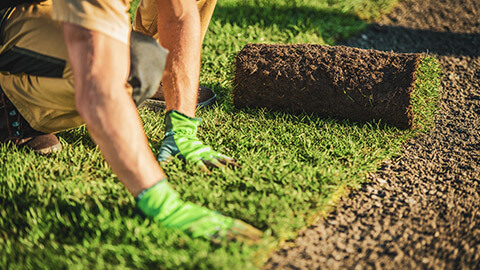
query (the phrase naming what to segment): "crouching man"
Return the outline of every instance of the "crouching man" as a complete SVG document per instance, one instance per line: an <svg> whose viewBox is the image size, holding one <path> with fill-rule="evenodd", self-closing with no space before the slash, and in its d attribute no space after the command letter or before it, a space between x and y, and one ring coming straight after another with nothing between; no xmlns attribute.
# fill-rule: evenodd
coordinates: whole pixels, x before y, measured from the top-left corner
<svg viewBox="0 0 480 270"><path fill-rule="evenodd" d="M156 9L156 23L150 25L158 28L158 42L169 51L167 58L160 47L156 48L158 65L159 74L165 64L165 70L163 76L153 74L151 81L145 81L141 63L132 62L132 70L130 74L130 29L127 0L52 0L43 1L21 0L28 3L1 9L0 89L0 141L29 147L44 153L60 149L60 144L53 133L86 124L92 138L121 182L136 199L138 208L147 216L168 227L181 229L196 237L203 237L211 239L225 238L235 240L255 241L261 237L261 232L244 222L224 216L205 208L181 200L178 195L169 185L163 172L148 145L135 105L155 92L162 79L167 106L165 138L160 150L159 161L166 161L174 157L180 157L203 168L236 164L232 159L213 150L198 140L196 132L200 119L195 118L200 62L201 33L199 12L195 0L147 0L140 5ZM153 48L157 45L136 34L138 44L145 43ZM134 50L143 46L132 46L132 59L136 59ZM151 65L147 65L146 71L151 70ZM127 86L127 77L132 87Z"/></svg>

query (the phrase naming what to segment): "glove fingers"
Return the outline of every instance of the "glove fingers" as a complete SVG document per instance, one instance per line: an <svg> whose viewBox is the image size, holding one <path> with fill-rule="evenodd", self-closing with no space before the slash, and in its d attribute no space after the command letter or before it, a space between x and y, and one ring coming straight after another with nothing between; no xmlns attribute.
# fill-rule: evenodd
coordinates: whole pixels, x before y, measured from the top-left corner
<svg viewBox="0 0 480 270"><path fill-rule="evenodd" d="M247 243L248 244L253 244L258 243L263 235L263 232L252 226L240 220L236 219L235 220L233 226L230 228L226 236L228 240L230 240Z"/></svg>
<svg viewBox="0 0 480 270"><path fill-rule="evenodd" d="M201 170L208 174L211 174L211 172L208 168L207 165L204 164L204 161L201 160L199 161L195 164L199 167L200 167Z"/></svg>
<svg viewBox="0 0 480 270"><path fill-rule="evenodd" d="M202 160L205 165L209 168L224 168L225 166L225 165L221 163L218 159L214 158L213 159L207 160Z"/></svg>
<svg viewBox="0 0 480 270"><path fill-rule="evenodd" d="M182 201L179 197L178 193L171 188L166 181L160 181L152 187L141 192L136 198L137 204L142 213L163 225L169 228L176 228L184 231L190 234L193 238L201 237L209 239L213 242L222 241L222 240L243 242L248 244L258 242L261 238L263 233L252 226L242 221L234 219L230 217L219 214L219 213L192 203Z"/></svg>
<svg viewBox="0 0 480 270"><path fill-rule="evenodd" d="M235 167L237 168L241 168L241 167L236 161L236 160L224 155L220 154L218 154L218 156L212 159L205 160L204 158L203 162L207 167L212 168L223 168L229 166Z"/></svg>
<svg viewBox="0 0 480 270"><path fill-rule="evenodd" d="M217 160L221 163L228 166L229 165L230 165L237 168L241 168L241 167L237 162L236 160L227 156L220 154L218 158L217 156Z"/></svg>

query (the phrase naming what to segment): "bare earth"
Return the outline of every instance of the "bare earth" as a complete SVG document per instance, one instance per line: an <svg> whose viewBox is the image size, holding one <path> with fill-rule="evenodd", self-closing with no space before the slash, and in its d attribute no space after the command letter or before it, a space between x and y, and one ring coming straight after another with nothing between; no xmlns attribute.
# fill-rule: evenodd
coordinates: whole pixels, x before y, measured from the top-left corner
<svg viewBox="0 0 480 270"><path fill-rule="evenodd" d="M437 55L444 71L442 86L444 91L436 121L436 126L429 134L410 141L404 145L402 156L383 165L360 190L353 191L350 196L341 200L336 211L332 213L329 218L301 231L297 239L271 257L264 269L480 269L480 44L480 0L411 0L402 3L387 16L354 39L347 41L345 45L357 47L400 52L427 52Z"/></svg>
<svg viewBox="0 0 480 270"><path fill-rule="evenodd" d="M409 128L413 126L414 113L410 107L410 100L415 87L415 74L421 61L422 54L404 54L362 49L346 46L327 46L312 44L281 45L277 44L248 44L237 54L233 95L235 108L254 107L272 109L278 111L313 113L318 116L331 117L338 119L347 119L358 122L364 122L382 118L382 122L401 128Z"/></svg>

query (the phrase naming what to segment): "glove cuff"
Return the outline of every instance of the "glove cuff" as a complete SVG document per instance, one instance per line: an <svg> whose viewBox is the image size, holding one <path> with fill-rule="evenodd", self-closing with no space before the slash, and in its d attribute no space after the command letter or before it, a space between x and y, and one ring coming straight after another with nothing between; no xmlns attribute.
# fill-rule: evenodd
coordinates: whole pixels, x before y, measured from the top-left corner
<svg viewBox="0 0 480 270"><path fill-rule="evenodd" d="M202 120L201 118L193 118L186 115L176 110L171 110L166 112L165 119L165 136L167 136L173 132L172 136L179 131L189 130L196 134L196 131Z"/></svg>
<svg viewBox="0 0 480 270"><path fill-rule="evenodd" d="M167 177L160 179L157 183L152 186L141 191L135 198L135 200L137 203L144 198L147 193L151 190L157 188L157 186L162 184L163 182L167 182Z"/></svg>
<svg viewBox="0 0 480 270"><path fill-rule="evenodd" d="M174 190L170 186L167 181L163 181L163 180L148 189L141 197L137 197L137 207L147 216L152 218L156 221L161 222L173 213L182 206L183 202L179 198L179 194Z"/></svg>

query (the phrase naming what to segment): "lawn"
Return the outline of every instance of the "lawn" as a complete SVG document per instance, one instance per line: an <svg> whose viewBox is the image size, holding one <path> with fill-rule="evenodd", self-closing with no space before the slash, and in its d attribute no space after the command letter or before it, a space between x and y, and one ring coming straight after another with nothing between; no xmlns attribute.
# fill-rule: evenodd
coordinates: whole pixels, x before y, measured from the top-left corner
<svg viewBox="0 0 480 270"><path fill-rule="evenodd" d="M278 43L316 43L333 45L338 41L360 32L370 20L389 10L396 0L305 0L285 1L247 0L225 0L219 2L204 42L202 61L201 84L213 88L219 97L220 104L213 109L197 111L204 121L198 134L206 143L239 161L241 169L219 169L208 175L192 165L176 161L164 166L170 182L184 199L246 221L265 231L265 237L260 245L248 246L236 243L211 244L203 239L192 239L180 231L168 229L140 217L136 211L134 200L118 181L89 137L84 127L62 132L59 136L64 148L62 152L46 157L12 147L0 146L0 264L9 269L109 268L158 269L255 269L262 265L271 251L280 246L283 240L295 237L296 231L310 224L327 212L338 197L367 180L368 173L374 172L381 162L399 154L401 143L415 135L417 131L403 131L376 123L358 124L330 119L321 119L311 115L295 115L258 109L235 110L231 98L234 56L247 42ZM163 137L163 114L144 110L140 112L153 151L157 154ZM439 66L433 58L427 58L418 74L418 88L425 90L425 96L434 96L438 86ZM427 129L432 123L433 111L429 109L420 114L428 120L421 123ZM421 95L415 99L419 108L425 107L425 100Z"/></svg>

